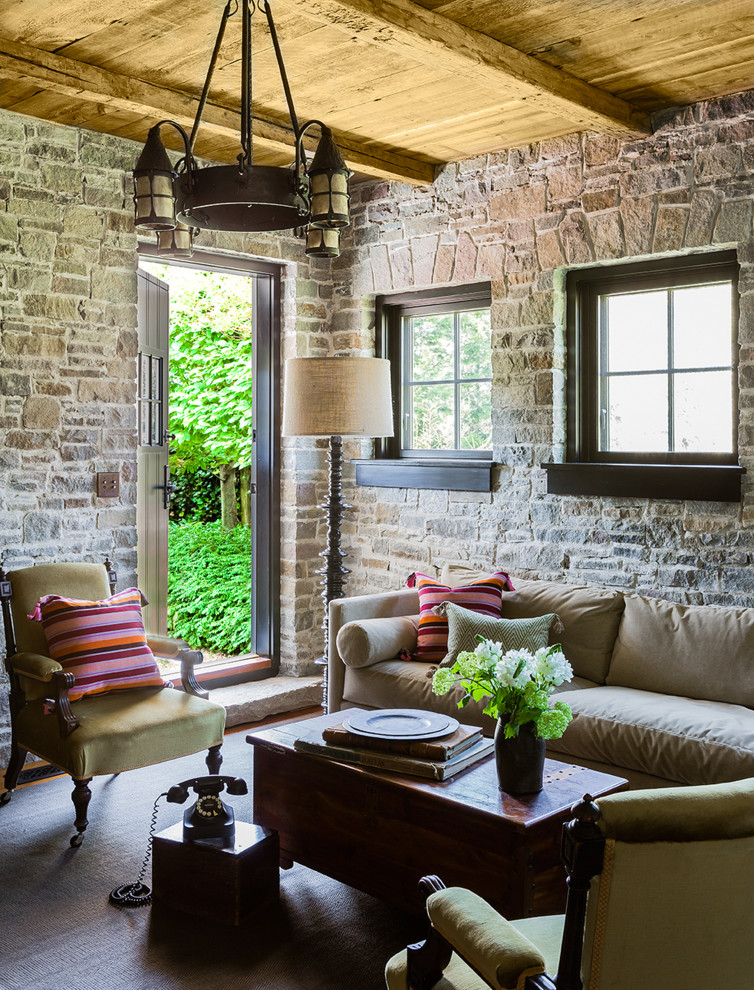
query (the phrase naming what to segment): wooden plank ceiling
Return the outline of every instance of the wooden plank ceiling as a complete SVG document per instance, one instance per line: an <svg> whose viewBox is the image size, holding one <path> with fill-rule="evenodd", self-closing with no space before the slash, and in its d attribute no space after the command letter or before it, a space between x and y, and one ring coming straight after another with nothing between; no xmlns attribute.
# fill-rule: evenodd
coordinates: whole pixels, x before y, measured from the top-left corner
<svg viewBox="0 0 754 990"><path fill-rule="evenodd" d="M650 112L754 87L754 0L397 0L273 0L272 8L299 120L319 118L331 126L350 166L361 176L382 176L416 183L431 181L437 165L584 129L647 132ZM143 141L150 126L166 116L190 128L224 6L223 0L122 0L95 4L88 0L0 0L0 106L28 115ZM253 18L254 159L259 165L290 162L293 134L264 16L258 11ZM195 151L204 158L231 163L239 153L240 15L230 17ZM177 149L167 128L162 136Z"/></svg>

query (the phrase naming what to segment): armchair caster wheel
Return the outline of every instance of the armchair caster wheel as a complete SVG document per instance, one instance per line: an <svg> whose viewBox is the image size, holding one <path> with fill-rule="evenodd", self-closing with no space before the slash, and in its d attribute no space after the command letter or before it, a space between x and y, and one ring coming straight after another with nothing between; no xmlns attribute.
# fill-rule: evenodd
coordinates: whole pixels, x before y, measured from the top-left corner
<svg viewBox="0 0 754 990"><path fill-rule="evenodd" d="M82 844L84 839L84 834L79 833L71 837L70 842L70 847L78 847Z"/></svg>
<svg viewBox="0 0 754 990"><path fill-rule="evenodd" d="M9 803L12 797L13 791L11 790L7 790L0 795L0 806Z"/></svg>

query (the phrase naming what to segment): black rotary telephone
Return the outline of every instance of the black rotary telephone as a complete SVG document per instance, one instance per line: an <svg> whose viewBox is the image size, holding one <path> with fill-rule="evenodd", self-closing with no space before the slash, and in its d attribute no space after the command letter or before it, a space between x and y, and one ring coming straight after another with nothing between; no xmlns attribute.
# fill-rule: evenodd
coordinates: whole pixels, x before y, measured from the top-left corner
<svg viewBox="0 0 754 990"><path fill-rule="evenodd" d="M183 841L191 842L209 839L223 839L223 845L232 845L235 835L235 822L233 809L224 803L219 796L225 787L230 795L242 795L248 793L247 783L242 779L234 777L213 775L188 780L172 786L167 793L167 802L183 804L189 796L189 787L198 795L195 803L183 813Z"/></svg>

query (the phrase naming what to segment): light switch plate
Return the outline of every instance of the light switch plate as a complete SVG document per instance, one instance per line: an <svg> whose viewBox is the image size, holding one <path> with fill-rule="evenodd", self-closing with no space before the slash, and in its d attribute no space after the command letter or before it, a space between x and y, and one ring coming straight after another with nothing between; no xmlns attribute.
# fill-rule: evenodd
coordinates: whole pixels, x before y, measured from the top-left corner
<svg viewBox="0 0 754 990"><path fill-rule="evenodd" d="M120 495L120 480L118 472L97 472L97 497L116 497Z"/></svg>

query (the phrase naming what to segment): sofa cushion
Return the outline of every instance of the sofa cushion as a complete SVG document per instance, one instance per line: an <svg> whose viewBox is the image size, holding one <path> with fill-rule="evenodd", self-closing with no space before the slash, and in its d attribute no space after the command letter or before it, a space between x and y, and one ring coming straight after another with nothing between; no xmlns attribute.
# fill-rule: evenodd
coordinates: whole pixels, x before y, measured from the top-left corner
<svg viewBox="0 0 754 990"><path fill-rule="evenodd" d="M350 621L342 626L337 635L336 642L337 650L345 665L353 667L366 666L381 660L385 660L397 657L403 651L411 655L416 648L419 616L390 616Z"/></svg>
<svg viewBox="0 0 754 990"><path fill-rule="evenodd" d="M620 592L584 586L576 586L552 582L523 580L515 578L516 590L502 595L502 616L506 618L534 617L548 613L557 613L564 628L555 638L551 633L550 644L560 642L563 652L577 675L599 683L605 682L623 608L623 596Z"/></svg>
<svg viewBox="0 0 754 990"><path fill-rule="evenodd" d="M573 712L573 719L562 738L549 741L548 750L557 760L565 756L578 763L581 758L648 773L682 784L706 784L735 780L754 775L754 712L745 707L713 701L671 696L629 688L600 686L586 690L568 692L567 701Z"/></svg>
<svg viewBox="0 0 754 990"><path fill-rule="evenodd" d="M442 661L447 652L448 625L445 617L434 612L434 607L448 600L481 614L497 617L501 614L501 598L503 591L513 588L506 573L498 572L490 576L483 577L468 585L452 589L423 574L412 574L407 581L408 586L418 588L420 613L415 660L434 663Z"/></svg>
<svg viewBox="0 0 754 990"><path fill-rule="evenodd" d="M551 627L558 617L553 614L524 619L510 619L496 618L479 614L450 602L444 602L436 608L448 620L448 652L440 664L441 667L449 667L454 664L460 652L469 651L473 652L479 643L479 636L501 644L503 651L525 649L532 652L547 646Z"/></svg>
<svg viewBox="0 0 754 990"><path fill-rule="evenodd" d="M689 697L744 705L754 709L754 609L712 606L683 605L636 595L627 595L624 615L620 625L607 680L607 684Z"/></svg>
<svg viewBox="0 0 754 990"><path fill-rule="evenodd" d="M482 706L472 702L462 709L457 708L463 691L458 684L446 695L441 697L434 694L426 662L417 661L385 660L366 667L346 667L343 697L344 704L375 709L386 708L411 708L441 712L457 718L464 724L487 725L486 734L491 735L494 730L494 720L482 715Z"/></svg>
<svg viewBox="0 0 754 990"><path fill-rule="evenodd" d="M455 717L465 724L482 725L486 735L492 735L496 722L482 713L483 705L472 702L460 710L457 706L464 690L457 684L445 696L437 696L432 690L432 681L427 664L415 661L385 660L368 666L344 668L345 674L342 707L356 706L370 709L391 708L413 708L441 712ZM562 685L560 691L564 688L587 689L592 683L580 678L567 685Z"/></svg>

